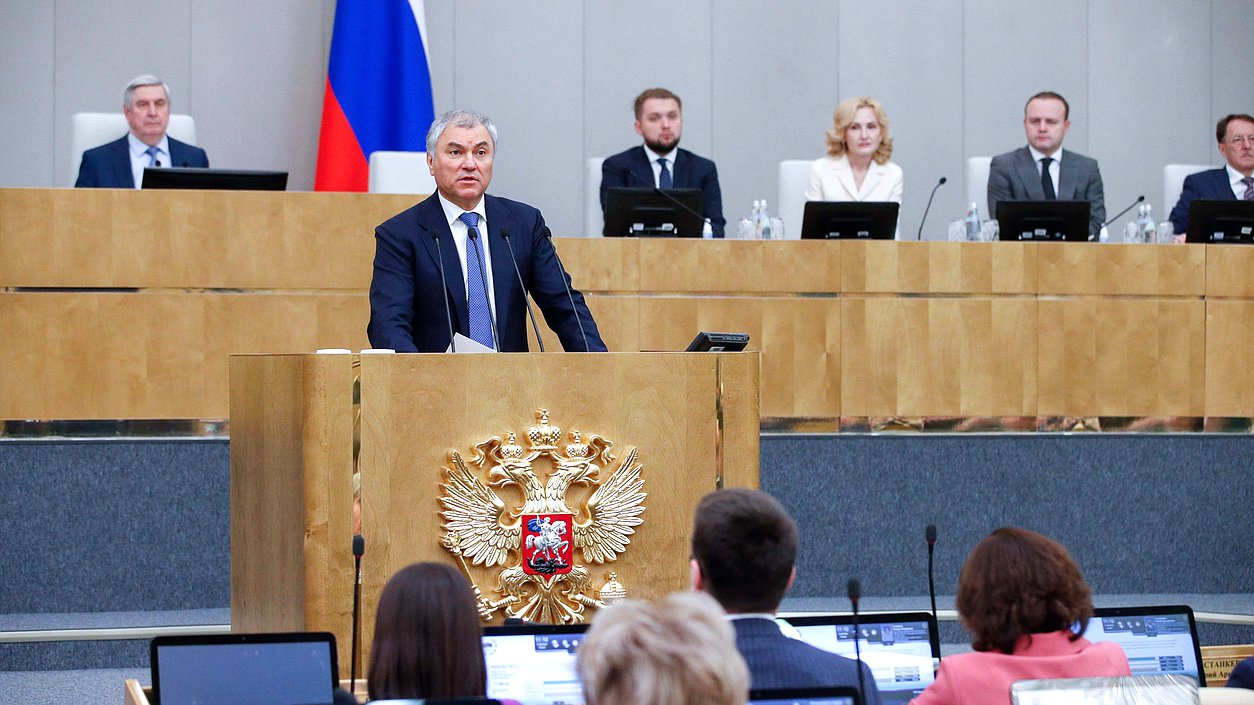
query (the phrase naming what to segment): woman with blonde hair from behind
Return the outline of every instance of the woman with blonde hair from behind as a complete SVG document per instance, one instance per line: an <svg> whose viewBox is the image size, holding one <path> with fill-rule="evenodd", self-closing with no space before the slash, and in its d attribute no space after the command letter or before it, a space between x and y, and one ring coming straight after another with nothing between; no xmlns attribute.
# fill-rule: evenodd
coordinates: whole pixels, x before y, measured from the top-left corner
<svg viewBox="0 0 1254 705"><path fill-rule="evenodd" d="M736 648L732 627L716 601L704 593L677 593L656 602L628 601L604 610L597 615L580 647L578 658L578 669L587 705L745 705L749 687L748 668Z"/></svg>

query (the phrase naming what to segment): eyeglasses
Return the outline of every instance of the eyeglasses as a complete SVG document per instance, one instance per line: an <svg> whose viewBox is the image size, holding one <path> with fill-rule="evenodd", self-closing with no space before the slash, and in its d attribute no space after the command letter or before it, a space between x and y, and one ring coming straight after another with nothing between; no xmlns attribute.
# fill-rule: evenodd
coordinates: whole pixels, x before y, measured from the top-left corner
<svg viewBox="0 0 1254 705"><path fill-rule="evenodd" d="M1235 136L1225 141L1229 144L1236 146L1237 145L1241 145L1254 146L1254 135L1249 135L1247 136Z"/></svg>

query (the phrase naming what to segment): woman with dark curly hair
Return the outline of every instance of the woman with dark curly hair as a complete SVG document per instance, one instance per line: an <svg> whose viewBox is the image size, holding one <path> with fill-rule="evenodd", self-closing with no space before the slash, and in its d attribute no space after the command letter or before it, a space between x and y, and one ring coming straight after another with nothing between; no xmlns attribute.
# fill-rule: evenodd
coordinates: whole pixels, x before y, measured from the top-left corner
<svg viewBox="0 0 1254 705"><path fill-rule="evenodd" d="M1090 589L1075 561L1063 546L1035 532L1006 526L993 532L973 549L960 573L956 604L963 625L972 633L973 652L943 658L935 682L912 702L916 705L948 705L953 704L1010 705L1010 684L1019 680L1130 675L1129 663L1120 646L1112 643L1091 643L1082 634L1093 611Z"/></svg>

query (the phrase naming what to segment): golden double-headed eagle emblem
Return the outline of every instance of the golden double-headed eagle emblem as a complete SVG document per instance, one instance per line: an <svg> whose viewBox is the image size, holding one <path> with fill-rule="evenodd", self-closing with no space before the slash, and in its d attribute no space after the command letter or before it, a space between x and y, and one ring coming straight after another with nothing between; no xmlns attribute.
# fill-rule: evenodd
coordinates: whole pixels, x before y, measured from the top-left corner
<svg viewBox="0 0 1254 705"><path fill-rule="evenodd" d="M613 442L601 436L573 430L563 446L561 428L550 424L547 409L536 411L538 421L526 434L527 448L519 444L513 432L478 443L469 462L456 450L450 450L440 500L444 531L440 543L453 553L473 586L482 618L488 622L500 612L506 617L553 624L583 622L585 608L599 608L625 598L625 591L612 572L598 589L593 587L589 565L614 562L628 547L644 510L643 469L634 447L619 461L611 451ZM484 593L471 566L486 568L505 567L497 573L492 597Z"/></svg>

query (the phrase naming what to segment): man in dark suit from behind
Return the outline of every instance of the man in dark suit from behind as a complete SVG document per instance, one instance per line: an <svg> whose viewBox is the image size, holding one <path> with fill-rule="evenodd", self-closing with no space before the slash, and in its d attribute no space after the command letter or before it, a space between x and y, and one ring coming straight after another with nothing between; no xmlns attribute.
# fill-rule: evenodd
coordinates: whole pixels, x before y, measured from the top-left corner
<svg viewBox="0 0 1254 705"><path fill-rule="evenodd" d="M1170 219L1177 234L1186 234L1190 204L1196 200L1239 200L1254 201L1254 117L1247 114L1229 114L1217 122L1216 135L1219 151L1228 163L1223 167L1186 176L1180 198L1170 214Z"/></svg>
<svg viewBox="0 0 1254 705"><path fill-rule="evenodd" d="M862 666L866 705L879 705L879 694L869 668L857 662L823 650L784 635L773 617L796 576L795 559L798 546L797 525L775 498L757 490L734 488L715 491L701 499L695 514L690 567L691 586L714 597L729 615L735 631L737 647L749 666L752 689L808 688L820 687L859 687L858 666Z"/></svg>
<svg viewBox="0 0 1254 705"><path fill-rule="evenodd" d="M725 222L722 210L721 192L715 162L678 147L682 132L682 102L678 96L665 88L652 88L644 91L635 99L635 130L643 138L644 144L614 155L603 161L600 193L601 203L604 212L607 191L612 187L698 188L703 192L703 215L710 220L714 237L723 238Z"/></svg>
<svg viewBox="0 0 1254 705"><path fill-rule="evenodd" d="M142 184L143 170L148 167L188 167L207 168L209 164L206 152L201 148L175 140L166 134L170 115L169 89L159 77L145 74L132 80L124 92L123 111L130 129L128 134L114 141L84 152L75 186L103 188L139 188Z"/></svg>
<svg viewBox="0 0 1254 705"><path fill-rule="evenodd" d="M1097 161L1073 151L1062 149L1063 140L1070 127L1069 104L1060 94L1047 91L1036 94L1029 99L1024 108L1024 126L1029 145L992 158L987 189L989 216L995 218L997 203L1002 201L1043 200L1089 201L1090 205L1090 238L1095 240L1105 219L1104 187Z"/></svg>

